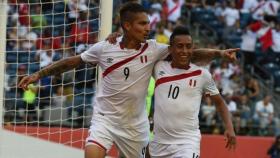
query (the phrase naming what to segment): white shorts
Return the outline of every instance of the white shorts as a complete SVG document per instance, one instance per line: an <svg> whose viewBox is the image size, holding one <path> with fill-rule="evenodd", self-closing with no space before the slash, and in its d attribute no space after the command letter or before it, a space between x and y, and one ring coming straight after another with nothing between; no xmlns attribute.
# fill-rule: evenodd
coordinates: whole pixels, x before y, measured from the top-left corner
<svg viewBox="0 0 280 158"><path fill-rule="evenodd" d="M95 120L91 125L89 130L89 134L86 140L86 146L94 144L99 146L104 149L105 149L107 153L111 148L113 144L114 143L123 155L128 158L142 158L144 157L146 148L148 144L149 138L149 131L147 127L147 132L143 133L136 130L125 128L117 127L112 125L105 121Z"/></svg>
<svg viewBox="0 0 280 158"><path fill-rule="evenodd" d="M153 158L199 158L200 156L200 143L184 144L161 144L153 141L149 144L149 148L150 156Z"/></svg>

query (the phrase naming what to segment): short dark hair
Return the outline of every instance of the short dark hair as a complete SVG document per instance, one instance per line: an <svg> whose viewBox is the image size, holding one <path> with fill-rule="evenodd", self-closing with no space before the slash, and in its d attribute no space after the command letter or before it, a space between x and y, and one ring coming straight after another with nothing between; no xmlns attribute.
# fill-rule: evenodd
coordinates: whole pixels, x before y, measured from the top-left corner
<svg viewBox="0 0 280 158"><path fill-rule="evenodd" d="M178 26L174 28L173 32L170 37L170 38L169 42L171 46L174 41L174 38L179 35L186 35L190 36L189 29L187 27L183 26Z"/></svg>
<svg viewBox="0 0 280 158"><path fill-rule="evenodd" d="M132 14L146 12L144 13L148 13L148 11L141 5L135 2L128 2L124 4L120 10L120 18L121 26L123 26L123 23L129 21L130 21L134 18Z"/></svg>

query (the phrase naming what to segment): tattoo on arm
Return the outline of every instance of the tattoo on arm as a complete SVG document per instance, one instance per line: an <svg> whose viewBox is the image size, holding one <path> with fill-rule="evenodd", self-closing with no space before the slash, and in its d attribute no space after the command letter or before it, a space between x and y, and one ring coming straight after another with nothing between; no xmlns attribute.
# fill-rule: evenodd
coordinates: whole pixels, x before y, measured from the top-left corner
<svg viewBox="0 0 280 158"><path fill-rule="evenodd" d="M201 63L202 65L207 64L208 64L214 59L220 57L220 54L218 50L214 49L195 49L191 60L194 63Z"/></svg>
<svg viewBox="0 0 280 158"><path fill-rule="evenodd" d="M77 67L81 64L83 63L83 62L80 56L73 56L75 57L66 58L56 62L48 66L37 72L41 78L52 75L57 75L62 73L68 71Z"/></svg>

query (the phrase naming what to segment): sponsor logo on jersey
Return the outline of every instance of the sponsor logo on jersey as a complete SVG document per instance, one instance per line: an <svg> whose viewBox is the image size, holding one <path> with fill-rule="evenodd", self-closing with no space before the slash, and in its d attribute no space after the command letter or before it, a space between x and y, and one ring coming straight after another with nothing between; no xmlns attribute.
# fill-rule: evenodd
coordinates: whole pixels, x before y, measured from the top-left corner
<svg viewBox="0 0 280 158"><path fill-rule="evenodd" d="M108 63L112 63L113 62L113 58L107 58L106 61Z"/></svg>
<svg viewBox="0 0 280 158"><path fill-rule="evenodd" d="M165 74L165 72L164 71L160 71L159 74L161 76Z"/></svg>

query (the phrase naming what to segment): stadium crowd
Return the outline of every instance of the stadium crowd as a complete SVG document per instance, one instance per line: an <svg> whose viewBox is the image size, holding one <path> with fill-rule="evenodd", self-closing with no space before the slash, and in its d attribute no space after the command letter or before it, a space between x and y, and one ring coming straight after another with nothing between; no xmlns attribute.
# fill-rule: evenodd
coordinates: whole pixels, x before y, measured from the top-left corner
<svg viewBox="0 0 280 158"><path fill-rule="evenodd" d="M279 1L273 0L240 0L232 1L220 0L216 1L210 0L193 1L189 0L142 0L142 5L149 9L151 32L150 38L154 38L159 42L169 44L168 40L174 27L180 25L187 25L194 34L194 42L197 47L217 48L234 47L241 47L240 62L230 63L224 60L216 61L208 66L219 89L225 100L234 122L235 130L238 135L280 135L280 121L276 109L279 103L272 100L280 86L280 23ZM76 118L77 125L87 126L82 116L90 115L92 100L95 88L95 68L89 65L80 68L75 71L68 72L61 76L43 78L37 85L30 85L28 92L17 88L17 83L24 75L32 73L50 64L55 61L81 52L97 41L98 27L98 1L72 0L40 4L35 0L26 3L20 0L9 0L9 6L7 30L5 100L5 122L10 123L23 123L27 121L35 123L46 121L48 112L44 109L52 107L68 109L65 118L72 117ZM205 95L201 108L200 116L201 130L204 133L221 134L223 126L209 97ZM121 32L120 21L117 11L120 4L124 3L124 0L114 0L113 32ZM267 80L274 81L271 89L264 84ZM264 77L262 80L252 72Z"/></svg>

